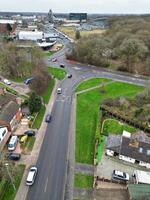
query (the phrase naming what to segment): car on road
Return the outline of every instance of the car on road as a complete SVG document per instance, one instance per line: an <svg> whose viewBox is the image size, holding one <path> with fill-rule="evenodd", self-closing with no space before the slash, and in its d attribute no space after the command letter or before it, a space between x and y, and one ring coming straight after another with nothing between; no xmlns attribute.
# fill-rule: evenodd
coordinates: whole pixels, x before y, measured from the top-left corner
<svg viewBox="0 0 150 200"><path fill-rule="evenodd" d="M51 114L47 114L45 120L45 122L50 123L52 119L52 118Z"/></svg>
<svg viewBox="0 0 150 200"><path fill-rule="evenodd" d="M60 64L61 69L62 68L65 68L65 65L64 64Z"/></svg>
<svg viewBox="0 0 150 200"><path fill-rule="evenodd" d="M68 78L72 78L72 74L68 74L67 76Z"/></svg>
<svg viewBox="0 0 150 200"><path fill-rule="evenodd" d="M117 170L113 170L112 177L112 179L124 181L129 181L129 174L125 172L122 172Z"/></svg>
<svg viewBox="0 0 150 200"><path fill-rule="evenodd" d="M36 166L32 166L29 171L27 177L26 181L26 185L30 186L34 184L37 173L37 171L38 171Z"/></svg>
<svg viewBox="0 0 150 200"><path fill-rule="evenodd" d="M34 78L35 77L31 77L29 78L28 78L23 82L27 85L29 85L32 81Z"/></svg>
<svg viewBox="0 0 150 200"><path fill-rule="evenodd" d="M21 154L19 153L12 153L14 152L8 154L8 158L11 160L16 160L14 161L20 160L21 156Z"/></svg>
<svg viewBox="0 0 150 200"><path fill-rule="evenodd" d="M57 89L57 94L61 94L62 93L62 89L60 88Z"/></svg>
<svg viewBox="0 0 150 200"><path fill-rule="evenodd" d="M53 62L57 62L57 58L53 58L52 61Z"/></svg>
<svg viewBox="0 0 150 200"><path fill-rule="evenodd" d="M9 79L4 79L3 82L8 85L11 85L11 81L7 80Z"/></svg>
<svg viewBox="0 0 150 200"><path fill-rule="evenodd" d="M24 134L28 136L35 136L35 131L33 130L27 130L29 131L25 131Z"/></svg>

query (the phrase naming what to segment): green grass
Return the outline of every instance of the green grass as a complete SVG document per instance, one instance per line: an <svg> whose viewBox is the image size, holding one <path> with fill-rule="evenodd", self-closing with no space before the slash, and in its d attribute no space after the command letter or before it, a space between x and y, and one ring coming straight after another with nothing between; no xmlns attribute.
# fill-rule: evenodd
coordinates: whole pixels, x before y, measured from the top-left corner
<svg viewBox="0 0 150 200"><path fill-rule="evenodd" d="M33 136L32 137L30 136L29 135L26 142L21 144L21 148L24 149L26 148L28 151L32 151L35 141L36 138Z"/></svg>
<svg viewBox="0 0 150 200"><path fill-rule="evenodd" d="M125 83L118 82L114 82L110 84L105 86L105 93L100 93L99 89L95 89L78 95L77 98L77 108L76 135L76 148L75 157L77 162L92 164L93 164L94 157L95 135L97 124L97 119L100 105L103 101L104 99L111 98L115 98L119 96L127 96L133 98L136 94L137 93L143 90L143 87Z"/></svg>
<svg viewBox="0 0 150 200"><path fill-rule="evenodd" d="M14 81L15 82L22 83L29 77L11 77L10 80Z"/></svg>
<svg viewBox="0 0 150 200"><path fill-rule="evenodd" d="M43 51L43 56L48 57L48 56L52 56L54 53L55 52L46 51L44 53Z"/></svg>
<svg viewBox="0 0 150 200"><path fill-rule="evenodd" d="M83 81L77 88L76 91L77 92L91 88L91 87L100 86L100 84L108 82L112 81L110 80L112 79L100 78L93 78L91 79Z"/></svg>
<svg viewBox="0 0 150 200"><path fill-rule="evenodd" d="M39 129L41 125L46 109L45 106L42 106L42 107L37 116L32 126L32 128Z"/></svg>
<svg viewBox="0 0 150 200"><path fill-rule="evenodd" d="M105 146L106 139L105 136L101 136L98 148L98 153L96 157L98 162L100 161L103 155L104 150Z"/></svg>
<svg viewBox="0 0 150 200"><path fill-rule="evenodd" d="M47 104L48 104L49 100L51 96L51 94L53 90L55 84L55 80L53 79L51 79L49 83L48 88L44 94L42 95L44 103Z"/></svg>
<svg viewBox="0 0 150 200"><path fill-rule="evenodd" d="M137 129L133 127L126 124L121 123L118 121L114 119L108 119L104 121L103 127L102 134L107 136L110 134L108 133L115 134L122 134L123 132L123 130L125 130L129 132L134 133L136 130Z"/></svg>
<svg viewBox="0 0 150 200"><path fill-rule="evenodd" d="M53 75L53 76L59 80L60 80L64 79L67 73L66 70L57 68L49 67L48 68L49 73Z"/></svg>
<svg viewBox="0 0 150 200"><path fill-rule="evenodd" d="M75 174L74 182L74 186L80 188L92 188L94 179L94 177L92 176L80 174Z"/></svg>
<svg viewBox="0 0 150 200"><path fill-rule="evenodd" d="M5 186L7 186L6 189L5 193L2 199L3 200L14 200L16 194L20 184L25 168L25 165L18 165L17 173L16 174L14 179L14 183L16 188L16 190L15 192L12 185L10 182Z"/></svg>
<svg viewBox="0 0 150 200"><path fill-rule="evenodd" d="M15 95L18 95L18 92L5 84L1 82L0 81L0 86L4 88L9 92Z"/></svg>

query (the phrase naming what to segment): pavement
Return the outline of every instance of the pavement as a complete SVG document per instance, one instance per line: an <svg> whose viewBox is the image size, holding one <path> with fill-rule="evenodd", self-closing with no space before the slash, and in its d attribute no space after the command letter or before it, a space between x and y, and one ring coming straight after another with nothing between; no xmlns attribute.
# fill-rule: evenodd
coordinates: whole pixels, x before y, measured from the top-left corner
<svg viewBox="0 0 150 200"><path fill-rule="evenodd" d="M23 159L22 157L21 162L17 162L20 164L25 164L26 166L24 174L20 185L18 191L16 195L15 200L24 200L26 199L29 187L27 186L26 186L25 182L27 175L28 171L30 167L31 166L36 164L40 151L43 142L44 136L44 135L46 132L47 125L44 121L45 117L44 118L43 121L39 130L36 136L36 140L32 151L30 155L22 155ZM58 82L56 82L55 86L53 91L49 102L47 106L45 116L47 112L51 111L53 106L54 100L56 98L55 93L56 95L56 91L58 84Z"/></svg>

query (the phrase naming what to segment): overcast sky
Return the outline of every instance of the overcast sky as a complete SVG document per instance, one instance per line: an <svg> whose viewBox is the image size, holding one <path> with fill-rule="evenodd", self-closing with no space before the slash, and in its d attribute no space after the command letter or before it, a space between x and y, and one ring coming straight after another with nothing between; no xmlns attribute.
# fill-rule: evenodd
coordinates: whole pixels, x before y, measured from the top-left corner
<svg viewBox="0 0 150 200"><path fill-rule="evenodd" d="M32 11L39 12L47 12L50 8L55 12L61 12L65 13L73 12L77 12L98 13L150 13L150 0L0 0L0 11L13 11L24 12L22 11L28 12Z"/></svg>

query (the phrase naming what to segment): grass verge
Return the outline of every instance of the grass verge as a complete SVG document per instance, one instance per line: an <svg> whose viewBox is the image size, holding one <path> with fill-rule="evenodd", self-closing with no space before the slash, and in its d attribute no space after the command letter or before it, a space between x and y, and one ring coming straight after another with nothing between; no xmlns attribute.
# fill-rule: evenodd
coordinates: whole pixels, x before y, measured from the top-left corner
<svg viewBox="0 0 150 200"><path fill-rule="evenodd" d="M95 89L85 93L79 94L77 97L77 107L76 134L76 144L75 157L77 162L84 163L93 164L94 156L95 139L95 135L97 124L97 119L100 105L103 101L104 99L111 98L115 98L121 96L127 96L131 98L135 98L133 97L139 92L143 90L143 87L125 83L118 82L114 82L110 84L105 86L105 93L100 93L99 89Z"/></svg>
<svg viewBox="0 0 150 200"><path fill-rule="evenodd" d="M67 73L66 70L57 68L49 67L48 68L49 73L53 75L53 76L59 80L60 80L64 79Z"/></svg>
<svg viewBox="0 0 150 200"><path fill-rule="evenodd" d="M41 125L46 109L45 106L42 106L41 109L38 114L36 118L35 119L34 124L33 122L32 128L37 129L39 129Z"/></svg>
<svg viewBox="0 0 150 200"><path fill-rule="evenodd" d="M17 172L14 179L14 183L16 188L16 191L14 190L12 184L9 182L6 186L4 195L2 199L0 200L14 200L16 194L20 184L25 168L25 165L18 165L17 168L18 166Z"/></svg>
<svg viewBox="0 0 150 200"><path fill-rule="evenodd" d="M112 79L100 78L94 78L84 81L77 87L76 92L80 92L80 91L84 90L97 86L99 86L104 83L112 81L110 80Z"/></svg>
<svg viewBox="0 0 150 200"><path fill-rule="evenodd" d="M28 136L27 141L26 142L21 144L21 148L24 149L26 149L28 151L32 151L35 141L36 138L33 136Z"/></svg>
<svg viewBox="0 0 150 200"><path fill-rule="evenodd" d="M49 83L48 88L42 96L43 98L44 103L47 104L48 104L51 94L53 90L55 84L55 80L53 79L51 79Z"/></svg>
<svg viewBox="0 0 150 200"><path fill-rule="evenodd" d="M92 176L80 174L75 174L74 183L74 187L83 188L92 188L93 186L94 177Z"/></svg>

